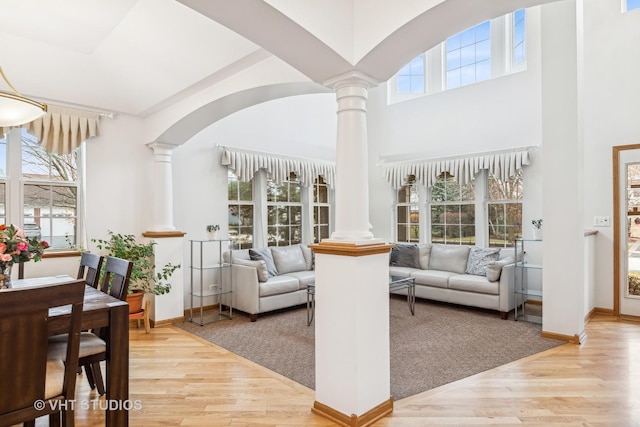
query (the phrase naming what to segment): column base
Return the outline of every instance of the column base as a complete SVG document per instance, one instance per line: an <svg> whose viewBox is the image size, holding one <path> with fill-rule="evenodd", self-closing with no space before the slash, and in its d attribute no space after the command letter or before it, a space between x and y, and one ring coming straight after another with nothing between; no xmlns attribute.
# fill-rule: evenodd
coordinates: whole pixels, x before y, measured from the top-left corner
<svg viewBox="0 0 640 427"><path fill-rule="evenodd" d="M377 406L360 415L353 414L349 416L319 402L315 401L311 411L338 424L339 425L347 427L359 427L372 425L374 423L378 420L392 413L393 411L393 396L388 399Z"/></svg>

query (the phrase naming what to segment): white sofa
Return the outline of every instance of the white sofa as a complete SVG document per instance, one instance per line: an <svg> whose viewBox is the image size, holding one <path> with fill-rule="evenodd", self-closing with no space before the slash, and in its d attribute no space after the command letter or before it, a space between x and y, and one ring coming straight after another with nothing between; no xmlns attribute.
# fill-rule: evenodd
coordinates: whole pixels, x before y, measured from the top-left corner
<svg viewBox="0 0 640 427"><path fill-rule="evenodd" d="M492 249L453 245L425 244L418 245L397 244L390 254L390 275L406 277L413 276L416 284L415 291L416 297L499 311L504 319L514 307L513 249ZM232 251L233 308L248 313L252 322L256 321L259 313L305 304L307 300L307 285L315 283L313 252L305 246L294 245L290 246L238 250ZM226 263L230 261L230 252L225 252L224 257ZM397 292L406 294L406 289Z"/></svg>
<svg viewBox="0 0 640 427"><path fill-rule="evenodd" d="M514 249L483 248L457 245L429 244L397 244L390 254L390 275L405 277L413 277L415 281L415 297L499 311L503 319L507 318L508 314L514 307ZM395 292L406 295L406 289Z"/></svg>

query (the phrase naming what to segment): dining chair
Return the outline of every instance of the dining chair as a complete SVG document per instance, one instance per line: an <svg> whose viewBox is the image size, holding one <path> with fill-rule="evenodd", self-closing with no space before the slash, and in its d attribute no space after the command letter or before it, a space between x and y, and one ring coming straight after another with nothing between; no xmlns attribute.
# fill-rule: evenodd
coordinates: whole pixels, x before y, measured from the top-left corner
<svg viewBox="0 0 640 427"><path fill-rule="evenodd" d="M99 284L100 275L102 267L104 261L104 257L100 255L87 252L83 252L81 256L79 270L76 278L80 279L84 278L87 285L97 289Z"/></svg>
<svg viewBox="0 0 640 427"><path fill-rule="evenodd" d="M100 366L100 362L106 360L106 342L105 329L89 332L82 332L80 340L80 349L79 366L84 367L88 382L92 389L96 389L100 395L104 395L106 391ZM101 291L107 293L116 298L122 301L126 300L131 273L133 266L133 262L124 259L108 256L106 258L105 272L101 286Z"/></svg>
<svg viewBox="0 0 640 427"><path fill-rule="evenodd" d="M0 290L0 382L0 425L7 426L22 423L26 426L34 426L36 418L49 415L49 426L74 426L74 406L68 403L74 399L80 333L85 285L83 279L70 282L42 286ZM71 363L64 364L61 359L48 359L48 337L53 326L66 332L66 348L65 359ZM55 322L50 315L50 309L67 311L70 304L70 316L59 315L55 316Z"/></svg>
<svg viewBox="0 0 640 427"><path fill-rule="evenodd" d="M106 391L100 366L100 362L106 360L107 335L108 331L104 329L97 329L90 332L83 331L80 335L79 358L76 366L84 368L91 389L97 389L99 395L104 395ZM132 269L133 262L116 257L106 256L105 270L101 285L100 290L120 300L125 302ZM49 348L51 357L60 357L64 352L64 337L56 336L50 338L50 342L58 342ZM123 338L128 340L128 336Z"/></svg>

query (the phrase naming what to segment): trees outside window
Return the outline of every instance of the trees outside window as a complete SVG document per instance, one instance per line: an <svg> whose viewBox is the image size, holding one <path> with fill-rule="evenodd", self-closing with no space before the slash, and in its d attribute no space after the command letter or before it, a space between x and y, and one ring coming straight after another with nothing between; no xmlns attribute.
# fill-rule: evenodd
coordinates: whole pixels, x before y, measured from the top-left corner
<svg viewBox="0 0 640 427"><path fill-rule="evenodd" d="M253 242L254 207L253 198L253 185L252 181L246 182L239 181L236 175L229 169L228 172L228 208L229 212L228 219L228 227L229 237L234 243L236 248L241 249L253 248Z"/></svg>
<svg viewBox="0 0 640 427"><path fill-rule="evenodd" d="M399 242L410 242L415 243L419 242L420 236L419 232L420 226L419 200L418 187L414 175L407 177L407 183L397 191L396 200L396 205L397 235L396 240Z"/></svg>
<svg viewBox="0 0 640 427"><path fill-rule="evenodd" d="M475 232L475 190L473 182L465 185L457 183L453 176L445 172L436 181L431 190L431 202L430 206L431 214L431 243L457 244L474 245L476 241Z"/></svg>
<svg viewBox="0 0 640 427"><path fill-rule="evenodd" d="M295 173L291 173L288 179L279 185L269 178L267 182L267 226L268 246L284 246L302 243L302 217L301 186L300 182Z"/></svg>
<svg viewBox="0 0 640 427"><path fill-rule="evenodd" d="M313 229L313 242L318 243L323 239L328 238L330 234L330 215L329 188L321 175L314 181L313 192L313 218L314 222Z"/></svg>
<svg viewBox="0 0 640 427"><path fill-rule="evenodd" d="M0 222L7 224L12 223L21 225L29 237L37 237L49 242L51 249L66 249L83 244L77 241L78 231L78 190L81 182L78 164L82 146L69 154L63 155L50 154L38 144L37 140L24 129L13 129L0 140ZM20 206L19 210L13 207Z"/></svg>
<svg viewBox="0 0 640 427"><path fill-rule="evenodd" d="M523 189L522 170L520 170L506 182L492 175L489 176L488 197L488 216L489 246L498 247L512 247L515 239L522 237L522 207Z"/></svg>

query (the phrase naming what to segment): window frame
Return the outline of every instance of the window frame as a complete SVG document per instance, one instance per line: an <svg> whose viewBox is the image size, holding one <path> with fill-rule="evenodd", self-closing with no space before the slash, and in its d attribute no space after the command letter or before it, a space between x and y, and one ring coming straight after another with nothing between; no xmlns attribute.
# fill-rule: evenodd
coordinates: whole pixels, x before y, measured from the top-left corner
<svg viewBox="0 0 640 427"><path fill-rule="evenodd" d="M231 169L227 167L227 191L228 227L229 239L233 242L235 249L245 249L254 248L253 244L255 240L255 226L256 212L254 179L243 184ZM242 225L242 224L240 212L242 208L251 207L251 226ZM251 190L251 200L246 200L241 199L241 184L248 185ZM238 184L237 187L236 196L233 200L229 197L230 193L230 178ZM232 206L237 208L239 221L237 225L231 223L232 213ZM240 242L240 236L248 236L251 238ZM239 233L243 229L250 229L251 233ZM233 231L237 229L237 233L234 235Z"/></svg>

